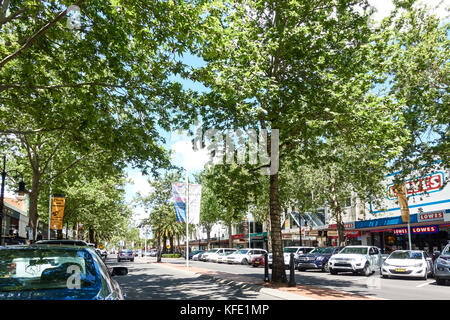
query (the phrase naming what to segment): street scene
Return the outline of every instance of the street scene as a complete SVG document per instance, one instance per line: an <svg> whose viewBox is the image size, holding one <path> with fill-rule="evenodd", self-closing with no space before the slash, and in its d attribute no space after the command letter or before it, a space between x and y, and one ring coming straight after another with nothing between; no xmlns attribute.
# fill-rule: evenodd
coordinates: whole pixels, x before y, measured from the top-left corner
<svg viewBox="0 0 450 320"><path fill-rule="evenodd" d="M175 303L167 309L167 318L247 316L275 318L280 309L271 308L287 301L437 301L450 300L450 77L450 0L315 0L293 1L261 0L176 1L124 0L31 1L0 0L0 300L118 300Z"/></svg>

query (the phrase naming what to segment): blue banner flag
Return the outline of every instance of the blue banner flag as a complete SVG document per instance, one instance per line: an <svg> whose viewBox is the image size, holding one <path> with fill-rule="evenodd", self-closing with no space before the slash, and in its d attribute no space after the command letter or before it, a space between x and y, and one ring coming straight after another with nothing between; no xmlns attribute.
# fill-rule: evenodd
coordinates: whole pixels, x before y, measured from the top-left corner
<svg viewBox="0 0 450 320"><path fill-rule="evenodd" d="M177 222L186 222L186 199L185 195L186 193L185 188L185 184L183 183L172 183L172 190L175 209L177 220Z"/></svg>

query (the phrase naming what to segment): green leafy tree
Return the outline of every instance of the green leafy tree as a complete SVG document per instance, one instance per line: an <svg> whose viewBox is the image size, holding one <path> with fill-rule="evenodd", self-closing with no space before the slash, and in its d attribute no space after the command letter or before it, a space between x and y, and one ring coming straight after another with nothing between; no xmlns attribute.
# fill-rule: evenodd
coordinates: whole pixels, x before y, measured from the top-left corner
<svg viewBox="0 0 450 320"><path fill-rule="evenodd" d="M184 51L186 36L183 25L183 20L192 14L190 9L182 3L144 1L138 4L128 1L74 1L81 11L80 28L68 28L67 5L54 1L31 1L2 0L0 4L0 26L4 35L0 40L0 129L2 148L10 150L17 149L16 155L20 166L25 167L30 189L30 227L35 231L39 217L37 206L41 189L46 187L54 178L64 174L88 158L95 159L101 156L108 162L123 167L127 163L146 172L168 166L168 154L162 146L163 140L158 133L159 129L169 130L174 126L186 126L190 119L185 115L192 115L188 96L179 84L168 79L180 70L180 66L175 60L175 54ZM175 114L180 110L188 110L183 118ZM53 161L54 170L50 173L50 165Z"/></svg>
<svg viewBox="0 0 450 320"><path fill-rule="evenodd" d="M270 140L275 129L279 130L279 154L279 167L281 173L286 160L300 159L307 163L315 163L320 145L328 138L342 134L353 129L358 123L358 110L372 108L377 116L382 110L390 115L395 105L391 100L378 98L371 91L374 76L371 72L371 46L373 33L370 23L371 11L366 1L335 0L326 2L314 1L256 1L239 1L213 2L197 27L201 36L198 47L192 50L206 61L206 65L192 72L191 79L201 81L209 90L199 98L205 128L229 129L234 128L268 130ZM286 282L281 236L280 177L277 172L269 176L269 188L267 192L269 198L273 259L272 282ZM394 126L395 117L386 117L390 126ZM381 134L374 131L367 138ZM266 151L272 156L269 144ZM356 10L357 5L363 10Z"/></svg>

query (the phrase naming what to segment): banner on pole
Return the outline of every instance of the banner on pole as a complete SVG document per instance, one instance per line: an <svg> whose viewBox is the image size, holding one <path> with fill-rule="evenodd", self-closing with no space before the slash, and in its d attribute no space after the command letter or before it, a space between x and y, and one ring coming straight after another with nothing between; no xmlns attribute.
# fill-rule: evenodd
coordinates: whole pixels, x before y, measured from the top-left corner
<svg viewBox="0 0 450 320"><path fill-rule="evenodd" d="M202 186L198 184L189 184L189 223L192 224L199 224L200 220L200 212L201 196L201 192Z"/></svg>
<svg viewBox="0 0 450 320"><path fill-rule="evenodd" d="M65 198L63 195L55 195L52 197L51 214L51 219L50 228L53 230L62 230L63 228L63 218L64 214Z"/></svg>
<svg viewBox="0 0 450 320"><path fill-rule="evenodd" d="M172 189L174 205L177 218L177 222L186 222L186 183L172 183ZM200 216L201 190L202 186L198 184L189 184L189 224L199 224Z"/></svg>

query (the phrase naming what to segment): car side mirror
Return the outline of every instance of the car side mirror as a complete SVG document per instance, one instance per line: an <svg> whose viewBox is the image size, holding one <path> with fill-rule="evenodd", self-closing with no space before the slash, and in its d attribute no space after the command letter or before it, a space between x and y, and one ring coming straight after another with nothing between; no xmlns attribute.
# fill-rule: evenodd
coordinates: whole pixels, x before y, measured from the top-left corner
<svg viewBox="0 0 450 320"><path fill-rule="evenodd" d="M111 274L111 276L118 276L127 275L128 273L128 268L126 267L113 267Z"/></svg>

